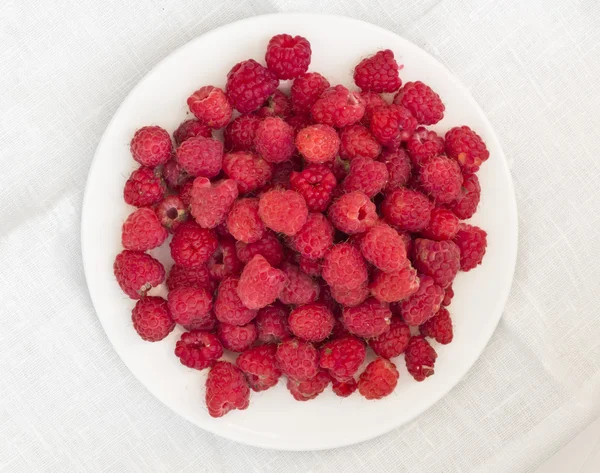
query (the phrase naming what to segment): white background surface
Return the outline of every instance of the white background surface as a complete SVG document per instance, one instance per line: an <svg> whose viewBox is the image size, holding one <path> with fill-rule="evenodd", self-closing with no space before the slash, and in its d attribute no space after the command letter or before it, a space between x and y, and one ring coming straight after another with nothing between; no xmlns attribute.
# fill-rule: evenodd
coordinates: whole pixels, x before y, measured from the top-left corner
<svg viewBox="0 0 600 473"><path fill-rule="evenodd" d="M455 472L532 472L600 415L600 189L600 138L600 5L595 0L402 2L397 0L317 2L267 1L252 2L164 1L60 1L4 0L0 5L0 378L0 471L66 471L357 472L368 471ZM119 103L133 86L155 64L176 47L218 25L251 15L292 10L306 10L345 14L376 23L406 37L435 55L468 86L494 125L511 165L519 208L520 251L515 281L502 321L479 362L446 398L409 425L375 440L352 447L317 453L272 452L240 445L212 436L179 418L153 398L126 370L107 340L93 311L83 277L79 244L80 207L86 174L99 138Z"/></svg>

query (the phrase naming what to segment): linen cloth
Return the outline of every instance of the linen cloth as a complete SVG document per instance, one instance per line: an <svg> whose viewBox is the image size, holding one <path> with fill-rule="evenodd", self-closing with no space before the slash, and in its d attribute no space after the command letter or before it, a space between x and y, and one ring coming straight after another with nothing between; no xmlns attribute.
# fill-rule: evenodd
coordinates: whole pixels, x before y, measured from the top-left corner
<svg viewBox="0 0 600 473"><path fill-rule="evenodd" d="M438 0L237 1L179 0L56 0L2 0L0 10L0 471L148 472L155 471L312 473L321 472L531 472L600 414L600 157L600 4L595 0L478 1ZM103 332L88 295L81 263L79 233L82 194L95 147L115 110L139 79L175 48L213 28L241 18L280 11L319 11L361 18L402 35L433 54L467 85L493 124L507 156L515 184L519 213L519 256L512 290L503 318L482 356L462 382L435 406L409 424L370 442L329 451L297 453L270 451L241 445L209 434L174 414L146 391L121 362Z"/></svg>

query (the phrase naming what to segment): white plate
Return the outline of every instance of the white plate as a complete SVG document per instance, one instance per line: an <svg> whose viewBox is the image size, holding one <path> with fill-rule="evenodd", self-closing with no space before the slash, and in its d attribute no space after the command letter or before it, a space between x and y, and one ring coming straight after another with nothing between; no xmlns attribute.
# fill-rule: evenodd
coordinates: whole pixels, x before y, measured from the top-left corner
<svg viewBox="0 0 600 473"><path fill-rule="evenodd" d="M107 128L97 149L87 182L82 215L82 247L84 267L90 293L99 318L116 351L135 376L161 401L182 416L205 430L244 443L267 448L290 450L312 450L339 447L376 437L413 419L445 395L459 381L480 355L499 321L512 282L517 250L517 220L515 199L511 179L500 144L487 119L465 87L436 60L418 47L393 33L367 23L343 17L306 14L288 14L255 17L218 28L181 47L158 64L132 91L120 107ZM488 250L481 267L457 277L454 287L456 294L450 309L455 323L455 339L449 346L434 345L438 353L434 376L421 383L415 382L406 371L403 360L399 359L400 381L394 393L382 401L367 401L357 394L345 399L336 397L330 389L313 401L302 403L294 401L282 383L265 393L252 393L250 407L244 411L234 411L219 420L208 416L203 400L206 371L200 372L183 367L173 353L175 343L181 332L178 328L164 342L152 343L142 341L132 328L130 313L134 303L121 292L113 276L112 264L120 246L121 223L132 210L122 200L124 182L136 165L130 155L129 142L135 130L144 125L157 124L172 132L187 115L186 99L195 89L208 84L224 87L227 72L237 62L251 57L262 62L268 38L282 32L304 35L311 42L313 53L310 69L324 74L332 84L341 83L351 87L353 66L362 58L384 48L392 49L399 63L405 64L400 76L405 81L421 79L440 94L446 106L446 117L434 128L442 133L454 125L468 124L483 137L490 151L490 157L479 173L482 190L482 200L473 222L488 231ZM169 265L168 250L161 250L160 258Z"/></svg>

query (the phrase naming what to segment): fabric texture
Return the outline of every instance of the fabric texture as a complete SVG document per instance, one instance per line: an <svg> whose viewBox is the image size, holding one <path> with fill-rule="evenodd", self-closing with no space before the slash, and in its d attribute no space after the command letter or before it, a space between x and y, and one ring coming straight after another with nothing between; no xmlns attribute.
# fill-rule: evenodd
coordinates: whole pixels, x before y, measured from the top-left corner
<svg viewBox="0 0 600 473"><path fill-rule="evenodd" d="M3 0L0 5L0 293L0 471L148 472L153 471L313 473L330 472L530 472L600 415L600 158L600 86L600 3L595 0L498 1L418 0L257 1L159 0L104 1L86 0ZM134 379L108 342L92 306L85 283L80 254L79 230L82 195L94 150L113 113L134 85L161 59L182 44L218 26L249 16L280 11L317 11L361 18L400 34L433 54L467 85L491 121L501 141L513 175L519 211L519 255L513 287L502 320L482 356L466 376L445 398L411 423L373 441L329 451L297 453L269 451L237 444L209 434L171 412Z"/></svg>

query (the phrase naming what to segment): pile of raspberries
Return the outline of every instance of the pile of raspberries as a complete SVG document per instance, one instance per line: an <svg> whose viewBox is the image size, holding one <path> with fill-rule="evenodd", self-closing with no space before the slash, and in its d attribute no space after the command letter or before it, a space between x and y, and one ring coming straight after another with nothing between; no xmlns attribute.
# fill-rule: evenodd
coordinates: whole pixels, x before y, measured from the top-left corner
<svg viewBox="0 0 600 473"><path fill-rule="evenodd" d="M451 343L454 328L447 308L453 296L452 283L459 270L468 271L480 264L486 249L486 231L462 221L474 215L481 195L477 171L490 154L481 138L467 126L451 128L443 137L424 127L441 121L445 107L437 93L421 81L402 83L393 51L383 50L361 61L354 69L355 90L332 84L318 72L309 72L311 45L304 37L281 34L269 40L265 57L266 67L251 59L236 64L228 74L225 89L208 85L192 93L186 101L194 118L182 122L172 135L157 125L137 129L130 146L134 160L142 165L126 180L124 202L138 208L122 224L122 252L115 257L114 273L122 290L137 302L132 312L133 327L145 341L162 341L179 323L185 330L173 350L184 366L199 370L209 369L206 384L206 404L211 417L249 406L250 390L263 391L275 386L283 374L292 397L300 401L314 399L331 383L334 393L345 398L356 390L367 399L379 399L390 394L398 383L397 358L403 353L408 372L419 382L432 375L437 354L430 342ZM171 234L170 251L174 263L167 276L163 264L146 252L164 244ZM168 299L147 294L166 280ZM221 359L225 350L239 354L234 364ZM281 80L292 80L289 94L278 89ZM376 356L363 370L369 346ZM222 140L212 134L223 129Z"/></svg>

